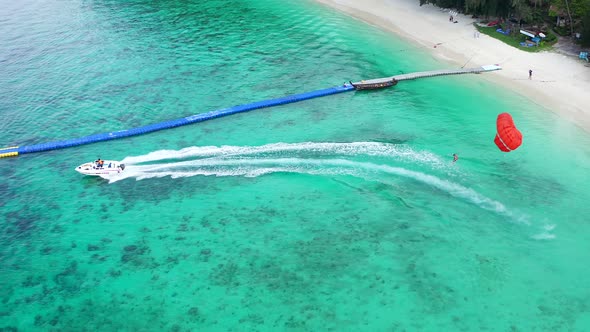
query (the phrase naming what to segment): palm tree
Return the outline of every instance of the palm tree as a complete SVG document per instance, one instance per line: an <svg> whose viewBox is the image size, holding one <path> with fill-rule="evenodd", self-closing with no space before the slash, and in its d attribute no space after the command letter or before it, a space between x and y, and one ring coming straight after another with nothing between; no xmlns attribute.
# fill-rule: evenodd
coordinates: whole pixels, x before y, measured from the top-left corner
<svg viewBox="0 0 590 332"><path fill-rule="evenodd" d="M572 36L574 35L573 30L573 26L574 22L573 22L569 6L568 0L564 0L565 2L568 15L570 24L570 35Z"/></svg>

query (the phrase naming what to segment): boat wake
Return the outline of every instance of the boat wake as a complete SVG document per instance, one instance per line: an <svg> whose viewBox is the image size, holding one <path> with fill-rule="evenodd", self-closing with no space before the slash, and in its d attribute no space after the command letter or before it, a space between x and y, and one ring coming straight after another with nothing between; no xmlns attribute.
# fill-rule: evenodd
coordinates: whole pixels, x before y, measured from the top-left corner
<svg viewBox="0 0 590 332"><path fill-rule="evenodd" d="M532 236L530 237L536 240L551 240L555 238L557 236L551 231L553 231L556 225L554 224L547 224L542 227L542 231L539 233Z"/></svg>
<svg viewBox="0 0 590 332"><path fill-rule="evenodd" d="M371 156L395 158L401 161L428 164L432 166L442 167L448 165L436 155L428 152L416 151L406 146L375 142L331 143L323 143L306 142L302 143L276 143L259 146L215 146L191 147L179 150L159 150L142 156L130 157L125 158L122 162L126 164L136 164L166 160L194 158L222 158L250 156L254 155L258 157L271 156L283 156L287 154L306 154L318 156L324 155L335 156Z"/></svg>
<svg viewBox="0 0 590 332"><path fill-rule="evenodd" d="M168 177L175 178L197 176L237 176L254 177L274 173L294 173L314 175L346 175L383 183L389 185L393 184L392 178L407 178L439 190L488 210L516 219L503 204L478 193L472 189L429 173L441 172L452 177L458 174L455 166L430 152L416 151L407 146L373 142L335 143L308 143L279 143L253 147L231 146L222 146L192 147L179 150L160 150L141 156L126 157L122 162L127 165L125 171L117 176L107 177L111 183L129 178L142 179Z"/></svg>

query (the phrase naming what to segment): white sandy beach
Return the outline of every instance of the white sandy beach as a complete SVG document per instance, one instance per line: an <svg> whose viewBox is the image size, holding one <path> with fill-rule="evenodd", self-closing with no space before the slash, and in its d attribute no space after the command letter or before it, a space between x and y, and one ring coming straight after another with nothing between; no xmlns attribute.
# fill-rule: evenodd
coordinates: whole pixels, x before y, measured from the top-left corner
<svg viewBox="0 0 590 332"><path fill-rule="evenodd" d="M514 48L486 35L482 34L475 38L474 19L461 14L454 18L459 22L455 24L449 22L449 11L430 5L419 6L419 0L316 0L324 4L342 11L354 17L386 29L423 46L432 53L435 58L448 63L449 68L462 66L468 61L467 68L490 64L500 64L503 70L481 76L520 94L571 121L590 132L590 67L585 67L586 62L573 57L552 52L530 53ZM527 79L529 69L533 70L532 80Z"/></svg>

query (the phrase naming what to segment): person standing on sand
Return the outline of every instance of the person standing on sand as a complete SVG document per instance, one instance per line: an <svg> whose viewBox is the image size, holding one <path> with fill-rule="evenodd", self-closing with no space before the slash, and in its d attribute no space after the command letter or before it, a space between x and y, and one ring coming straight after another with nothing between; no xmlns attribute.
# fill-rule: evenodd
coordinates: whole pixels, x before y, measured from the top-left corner
<svg viewBox="0 0 590 332"><path fill-rule="evenodd" d="M529 69L529 80L533 79L532 78L532 71L533 70Z"/></svg>

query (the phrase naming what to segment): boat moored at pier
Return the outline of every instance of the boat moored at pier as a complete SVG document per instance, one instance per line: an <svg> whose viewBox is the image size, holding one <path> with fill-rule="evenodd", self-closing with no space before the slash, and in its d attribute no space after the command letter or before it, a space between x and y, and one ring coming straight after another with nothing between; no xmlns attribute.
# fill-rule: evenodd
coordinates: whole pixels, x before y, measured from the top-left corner
<svg viewBox="0 0 590 332"><path fill-rule="evenodd" d="M362 81L354 83L350 82L351 85L357 90L370 90L386 88L388 87L395 86L398 82L396 79L392 78L392 79L384 81L376 82L368 82Z"/></svg>

